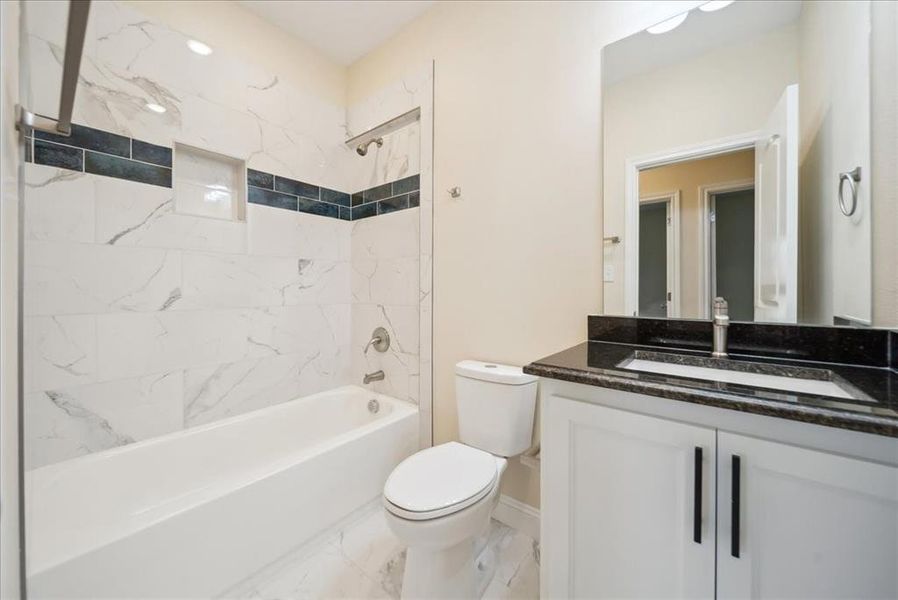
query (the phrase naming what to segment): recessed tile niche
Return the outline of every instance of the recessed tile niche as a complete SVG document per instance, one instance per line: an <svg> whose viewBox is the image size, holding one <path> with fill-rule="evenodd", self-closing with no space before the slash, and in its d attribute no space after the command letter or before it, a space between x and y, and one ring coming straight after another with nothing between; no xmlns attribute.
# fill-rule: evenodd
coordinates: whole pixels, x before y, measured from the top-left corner
<svg viewBox="0 0 898 600"><path fill-rule="evenodd" d="M179 213L235 221L244 221L246 213L246 170L245 161L184 144L174 143L174 184L175 210Z"/></svg>

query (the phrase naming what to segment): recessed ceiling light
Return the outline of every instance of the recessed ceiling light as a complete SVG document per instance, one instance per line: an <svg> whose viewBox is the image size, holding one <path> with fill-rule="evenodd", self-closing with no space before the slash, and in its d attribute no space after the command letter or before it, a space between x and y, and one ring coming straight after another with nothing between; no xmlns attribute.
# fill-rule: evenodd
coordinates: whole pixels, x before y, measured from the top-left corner
<svg viewBox="0 0 898 600"><path fill-rule="evenodd" d="M191 39L187 41L187 45L191 51L197 54L204 56L210 55L213 51L211 47L197 40Z"/></svg>
<svg viewBox="0 0 898 600"><path fill-rule="evenodd" d="M668 32L674 29L683 23L688 16L688 12L685 12L647 28L646 31L652 34L660 34Z"/></svg>
<svg viewBox="0 0 898 600"><path fill-rule="evenodd" d="M145 105L148 110L161 114L166 112L167 110L166 108L158 104L152 103L148 103Z"/></svg>
<svg viewBox="0 0 898 600"><path fill-rule="evenodd" d="M734 0L712 0L700 6L699 5L699 10L706 12L712 12L724 8L728 6L734 2Z"/></svg>

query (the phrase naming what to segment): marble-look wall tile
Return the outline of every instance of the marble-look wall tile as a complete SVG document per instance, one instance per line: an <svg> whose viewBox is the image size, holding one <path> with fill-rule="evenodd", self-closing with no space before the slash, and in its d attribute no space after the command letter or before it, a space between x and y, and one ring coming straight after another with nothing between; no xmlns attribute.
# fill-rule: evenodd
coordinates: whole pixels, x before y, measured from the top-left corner
<svg viewBox="0 0 898 600"><path fill-rule="evenodd" d="M28 241L25 247L25 315L59 315L101 313L123 311L157 311L169 309L181 295L181 266L180 253L161 249L131 248L117 248L107 245Z"/></svg>
<svg viewBox="0 0 898 600"><path fill-rule="evenodd" d="M260 256L293 256L311 259L324 259L348 261L352 252L351 237L353 233L353 225L336 220L318 219L312 216L296 213L289 213L268 207L256 205L248 205L249 254Z"/></svg>
<svg viewBox="0 0 898 600"><path fill-rule="evenodd" d="M419 373L418 359L419 351L419 336L418 311L416 306L387 306L375 304L352 304L352 346L353 356L352 377L354 381L360 382L364 374L378 370L384 370L385 380L370 384L374 391L417 403L418 389L413 386ZM364 347L370 339L372 331L379 326L386 328L391 338L390 348L384 353L369 350L367 354L363 354Z"/></svg>
<svg viewBox="0 0 898 600"><path fill-rule="evenodd" d="M245 253L247 246L247 223L179 214L175 212L174 200L172 190L121 180L97 178L95 182L96 190L96 242L107 245L217 251L231 253Z"/></svg>
<svg viewBox="0 0 898 600"><path fill-rule="evenodd" d="M79 315L75 316L49 316L27 317L24 322L25 356L25 391L34 391L52 389L61 389L93 382L97 380L97 340L96 317L92 315Z"/></svg>
<svg viewBox="0 0 898 600"><path fill-rule="evenodd" d="M76 242L93 242L95 238L95 197L94 178L88 175L68 170L32 164L27 164L24 171L27 202L25 213L25 237L29 240L63 241Z"/></svg>
<svg viewBox="0 0 898 600"><path fill-rule="evenodd" d="M385 381L374 384L379 391L415 402L420 402L421 338L421 238L422 216L420 210L400 210L411 205L407 193L421 188L422 177L410 177L421 173L421 122L384 136L384 145L379 148L372 147L366 157L352 166L353 189L366 191L353 197L354 211L370 209L371 202L384 198L373 212L377 217L353 222L352 251L353 330L352 334L353 378L381 367L385 372ZM426 72L420 76L407 77L347 109L347 128L352 133L358 133L423 104L429 91L430 76ZM373 328L380 324L398 336L386 354L362 352ZM419 407L429 422L430 406ZM429 428L423 434L423 439L430 440ZM416 198L416 205L420 204L420 193ZM399 200L387 200L399 194ZM389 192L378 192L390 187Z"/></svg>
<svg viewBox="0 0 898 600"><path fill-rule="evenodd" d="M295 399L321 390L339 386L345 382L345 374L336 366L340 356L346 350L333 348L330 353L317 350L313 352L272 356L186 370L185 375L184 420L187 427L211 422Z"/></svg>
<svg viewBox="0 0 898 600"><path fill-rule="evenodd" d="M419 299L419 261L418 257L376 259L360 259L352 261L352 296L354 302L393 305L417 306Z"/></svg>
<svg viewBox="0 0 898 600"><path fill-rule="evenodd" d="M263 341L256 340L253 336L254 320L259 317L254 310L235 310L231 311L177 311L150 313L117 313L98 316L96 324L97 352L97 378L103 381L139 376L181 368L187 368L235 361L252 356L276 353Z"/></svg>
<svg viewBox="0 0 898 600"><path fill-rule="evenodd" d="M412 257L417 257L419 253L419 219L416 211L402 211L373 219L363 220L352 224L352 260L386 259Z"/></svg>
<svg viewBox="0 0 898 600"><path fill-rule="evenodd" d="M176 309L277 306L303 304L327 304L346 303L349 293L349 262L288 257L211 254L187 252L183 256L183 296Z"/></svg>
<svg viewBox="0 0 898 600"><path fill-rule="evenodd" d="M245 223L178 214L172 189L29 163L27 168L26 383L33 420L28 442L33 467L230 416L344 384L361 382L361 373L382 368L388 373L379 390L416 402L420 395L421 312L415 302L424 297L419 210L403 210L354 223L254 204L247 206ZM349 196L337 190L362 190L418 173L421 140L430 134L424 121L386 137L384 147L362 159L343 143L349 129L383 121L421 102L433 79L408 77L351 110L319 99L271 73L220 53L201 58L186 49L186 38L121 2L93 4L73 117L78 124L146 142L130 152L150 169L168 168L173 140L247 160L249 168L321 187L318 196L348 216ZM53 113L57 108L67 13L59 3L33 2L29 4L31 91L37 112ZM385 325L394 337L390 353L362 358L362 348L375 325ZM429 210L428 165L421 163L421 214ZM161 115L145 110L148 101L168 109Z"/></svg>
<svg viewBox="0 0 898 600"><path fill-rule="evenodd" d="M27 445L27 465L29 469L153 437L181 429L183 425L181 403L183 379L180 370L146 377L29 393L24 400L29 410L25 421Z"/></svg>

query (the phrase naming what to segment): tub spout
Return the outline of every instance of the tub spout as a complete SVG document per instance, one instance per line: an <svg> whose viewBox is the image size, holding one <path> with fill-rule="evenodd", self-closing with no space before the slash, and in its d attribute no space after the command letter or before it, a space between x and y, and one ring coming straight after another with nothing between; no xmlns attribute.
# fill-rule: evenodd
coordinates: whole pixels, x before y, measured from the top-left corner
<svg viewBox="0 0 898 600"><path fill-rule="evenodd" d="M368 384L373 381L379 381L384 380L385 376L383 370L379 370L374 372L365 374L363 380L363 384Z"/></svg>

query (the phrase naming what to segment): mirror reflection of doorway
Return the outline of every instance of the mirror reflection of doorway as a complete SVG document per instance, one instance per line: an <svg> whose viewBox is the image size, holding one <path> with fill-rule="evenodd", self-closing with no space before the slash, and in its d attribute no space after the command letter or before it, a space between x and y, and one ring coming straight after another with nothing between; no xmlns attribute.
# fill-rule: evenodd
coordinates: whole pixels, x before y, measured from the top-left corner
<svg viewBox="0 0 898 600"><path fill-rule="evenodd" d="M639 220L639 316L652 317L667 317L669 297L668 286L668 228L670 209L669 198L658 201L644 201L640 203Z"/></svg>
<svg viewBox="0 0 898 600"><path fill-rule="evenodd" d="M729 317L735 321L754 321L754 262L755 258L754 237L755 206L753 186L745 189L710 194L709 211L710 259L707 263L712 267L709 274L710 288L709 304L718 296L726 298L729 305Z"/></svg>

